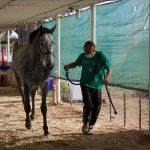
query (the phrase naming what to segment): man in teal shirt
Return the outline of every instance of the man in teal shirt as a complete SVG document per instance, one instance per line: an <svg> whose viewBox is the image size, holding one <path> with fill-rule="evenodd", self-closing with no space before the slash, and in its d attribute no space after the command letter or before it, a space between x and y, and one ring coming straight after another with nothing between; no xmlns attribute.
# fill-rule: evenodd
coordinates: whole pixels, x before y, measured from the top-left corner
<svg viewBox="0 0 150 150"><path fill-rule="evenodd" d="M64 70L66 71L70 69L74 68L78 66L82 66L82 70L80 82L81 84L81 88L83 99L84 106L83 109L83 125L82 129L83 133L88 134L92 134L91 129L92 131L93 127L95 124L99 114L101 106L101 100L102 98L101 93L102 85L104 84L108 84L108 80L112 72L110 64L107 58L102 52L98 52L95 50L95 46L94 42L90 41L87 41L84 45L84 53L81 53L75 62L72 63L64 66ZM103 72L105 68L107 71L106 77L103 80Z"/></svg>

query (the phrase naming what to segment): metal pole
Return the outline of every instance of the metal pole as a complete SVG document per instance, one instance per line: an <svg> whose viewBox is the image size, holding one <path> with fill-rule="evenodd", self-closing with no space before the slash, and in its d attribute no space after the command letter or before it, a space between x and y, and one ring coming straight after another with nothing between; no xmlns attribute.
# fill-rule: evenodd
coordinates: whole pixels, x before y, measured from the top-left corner
<svg viewBox="0 0 150 150"><path fill-rule="evenodd" d="M126 98L125 91L123 95L124 101L124 126L126 126Z"/></svg>
<svg viewBox="0 0 150 150"><path fill-rule="evenodd" d="M57 95L56 88L57 80L57 76L54 75L53 80L53 104L57 104Z"/></svg>
<svg viewBox="0 0 150 150"><path fill-rule="evenodd" d="M141 95L140 93L139 106L139 130L141 130Z"/></svg>
<svg viewBox="0 0 150 150"><path fill-rule="evenodd" d="M69 100L72 108L72 101L70 88L69 83L68 83L69 95Z"/></svg>
<svg viewBox="0 0 150 150"><path fill-rule="evenodd" d="M10 59L10 31L8 29L7 34L7 59L9 65Z"/></svg>
<svg viewBox="0 0 150 150"><path fill-rule="evenodd" d="M149 48L149 82L148 86L149 94L149 135L150 133L150 45ZM150 15L150 11L149 9L149 13ZM150 38L149 41L150 43Z"/></svg>
<svg viewBox="0 0 150 150"><path fill-rule="evenodd" d="M93 5L91 7L91 39L96 45L96 7L97 6Z"/></svg>
<svg viewBox="0 0 150 150"><path fill-rule="evenodd" d="M150 89L149 91L149 134L150 132ZM150 77L150 74L149 75Z"/></svg>
<svg viewBox="0 0 150 150"><path fill-rule="evenodd" d="M9 67L10 63L10 30L8 30L7 33L7 64ZM7 71L8 73L6 80L6 84L10 83L10 70Z"/></svg>
<svg viewBox="0 0 150 150"><path fill-rule="evenodd" d="M1 40L2 36L2 35L0 32L0 52L2 48Z"/></svg>
<svg viewBox="0 0 150 150"><path fill-rule="evenodd" d="M58 76L57 83L57 102L60 103L60 18L58 15L56 18L56 41L57 55L58 60L56 61L58 61L57 64L57 78Z"/></svg>
<svg viewBox="0 0 150 150"><path fill-rule="evenodd" d="M149 48L149 83L148 87L149 93L149 134L150 132L150 45Z"/></svg>

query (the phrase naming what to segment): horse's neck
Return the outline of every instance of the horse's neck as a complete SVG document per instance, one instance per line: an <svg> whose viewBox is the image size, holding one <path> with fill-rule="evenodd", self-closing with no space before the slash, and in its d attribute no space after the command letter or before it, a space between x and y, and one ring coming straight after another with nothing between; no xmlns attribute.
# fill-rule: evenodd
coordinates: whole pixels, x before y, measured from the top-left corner
<svg viewBox="0 0 150 150"><path fill-rule="evenodd" d="M38 42L36 41L32 41L34 42L30 45L31 47L31 52L30 50L31 54L29 55L31 55L31 59L35 60L36 59L40 59L40 56Z"/></svg>

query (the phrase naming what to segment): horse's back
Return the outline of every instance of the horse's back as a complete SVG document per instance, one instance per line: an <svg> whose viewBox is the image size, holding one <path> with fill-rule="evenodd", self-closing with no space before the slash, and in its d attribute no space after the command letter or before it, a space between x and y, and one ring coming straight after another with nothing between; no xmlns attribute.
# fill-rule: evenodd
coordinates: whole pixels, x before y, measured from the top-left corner
<svg viewBox="0 0 150 150"><path fill-rule="evenodd" d="M27 44L22 45L18 46L16 50L14 50L13 55L13 65L15 68L14 72L16 77L16 74L18 77L21 77L23 65L25 60L24 59L26 54L25 54L27 50L29 45Z"/></svg>
<svg viewBox="0 0 150 150"><path fill-rule="evenodd" d="M16 48L13 53L13 60L14 62L17 58L18 59L23 56L25 52L28 48L29 45L27 44L23 44L25 45L21 45Z"/></svg>

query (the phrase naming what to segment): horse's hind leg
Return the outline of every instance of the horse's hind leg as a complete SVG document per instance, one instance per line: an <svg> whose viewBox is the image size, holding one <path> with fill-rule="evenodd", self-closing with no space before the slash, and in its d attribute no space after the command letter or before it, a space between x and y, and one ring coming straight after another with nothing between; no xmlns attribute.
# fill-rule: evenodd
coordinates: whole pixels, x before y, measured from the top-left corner
<svg viewBox="0 0 150 150"><path fill-rule="evenodd" d="M48 82L44 82L41 86L41 93L42 99L41 110L43 117L43 126L44 134L45 136L49 134L48 130L47 121L47 115L46 117L47 112L46 99L48 92Z"/></svg>
<svg viewBox="0 0 150 150"><path fill-rule="evenodd" d="M25 127L28 129L32 128L31 127L31 121L29 115L29 114L31 110L30 103L30 96L29 87L26 85L25 85L21 88L23 89L24 101L24 107L26 115L26 121L25 119L26 123L25 121Z"/></svg>
<svg viewBox="0 0 150 150"><path fill-rule="evenodd" d="M32 104L31 115L30 116L31 120L34 120L35 114L35 98L36 90L32 90L31 92Z"/></svg>

